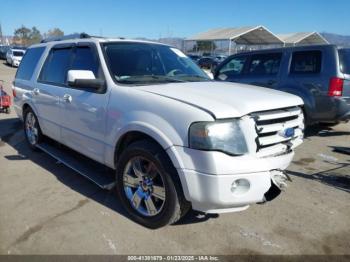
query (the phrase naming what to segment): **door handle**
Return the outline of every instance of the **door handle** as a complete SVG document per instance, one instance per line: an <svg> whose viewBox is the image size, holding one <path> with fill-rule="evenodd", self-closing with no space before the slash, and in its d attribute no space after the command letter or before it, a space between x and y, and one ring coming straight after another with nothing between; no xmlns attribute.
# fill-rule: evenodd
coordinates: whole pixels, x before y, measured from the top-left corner
<svg viewBox="0 0 350 262"><path fill-rule="evenodd" d="M72 96L68 94L65 94L63 97L63 101L67 103L71 103L72 101Z"/></svg>
<svg viewBox="0 0 350 262"><path fill-rule="evenodd" d="M35 95L39 95L40 91L38 88L34 88L33 91L34 96Z"/></svg>

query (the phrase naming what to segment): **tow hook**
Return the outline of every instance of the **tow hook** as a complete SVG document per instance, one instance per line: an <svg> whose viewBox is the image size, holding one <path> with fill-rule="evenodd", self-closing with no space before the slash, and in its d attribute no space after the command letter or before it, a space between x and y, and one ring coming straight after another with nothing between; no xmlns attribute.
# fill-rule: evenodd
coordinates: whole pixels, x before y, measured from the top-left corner
<svg viewBox="0 0 350 262"><path fill-rule="evenodd" d="M291 182L292 180L288 174L285 171L281 170L272 170L271 172L270 170L271 178L271 179L276 186L282 191L284 191L287 187L287 181L289 181Z"/></svg>

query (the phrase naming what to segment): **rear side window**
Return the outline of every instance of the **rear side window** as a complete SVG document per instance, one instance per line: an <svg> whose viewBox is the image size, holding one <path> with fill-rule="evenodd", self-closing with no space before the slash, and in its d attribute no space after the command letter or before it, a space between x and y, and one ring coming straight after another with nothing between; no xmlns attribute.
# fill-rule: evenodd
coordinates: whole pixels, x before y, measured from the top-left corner
<svg viewBox="0 0 350 262"><path fill-rule="evenodd" d="M339 55L340 69L342 73L346 74L350 74L350 49L341 49L338 51Z"/></svg>
<svg viewBox="0 0 350 262"><path fill-rule="evenodd" d="M322 54L321 51L299 51L293 53L292 58L290 73L295 74L313 74L320 73L321 69Z"/></svg>
<svg viewBox="0 0 350 262"><path fill-rule="evenodd" d="M41 72L39 79L40 81L50 83L62 85L64 85L66 81L66 77L69 65L71 60L72 48L62 48L58 49L52 49L49 55Z"/></svg>
<svg viewBox="0 0 350 262"><path fill-rule="evenodd" d="M101 72L98 60L93 51L90 47L77 47L75 51L75 54L73 62L71 68L70 66L70 70L89 70L93 72L96 78L100 78Z"/></svg>
<svg viewBox="0 0 350 262"><path fill-rule="evenodd" d="M235 57L233 58L228 62L220 69L219 74L234 75L238 75L242 73L244 66L245 62L246 62L247 58L246 56L243 56L239 57Z"/></svg>
<svg viewBox="0 0 350 262"><path fill-rule="evenodd" d="M38 62L43 53L45 49L45 47L38 47L36 48L31 48L27 50L21 62L18 70L16 75L16 79L29 80L30 80Z"/></svg>
<svg viewBox="0 0 350 262"><path fill-rule="evenodd" d="M269 54L260 54L252 55L250 63L249 62L248 74L253 75L273 75L278 73L279 71L282 53L271 53Z"/></svg>

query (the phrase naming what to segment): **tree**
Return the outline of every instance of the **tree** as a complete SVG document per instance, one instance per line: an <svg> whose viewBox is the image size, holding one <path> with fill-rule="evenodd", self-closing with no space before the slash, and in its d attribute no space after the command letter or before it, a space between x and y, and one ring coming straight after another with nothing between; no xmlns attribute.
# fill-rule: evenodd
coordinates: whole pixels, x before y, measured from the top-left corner
<svg viewBox="0 0 350 262"><path fill-rule="evenodd" d="M44 35L45 38L58 37L63 36L64 34L64 32L58 28L55 28L51 29L45 34Z"/></svg>
<svg viewBox="0 0 350 262"><path fill-rule="evenodd" d="M30 38L30 36L31 30L23 25L22 26L14 31L14 40L20 44L24 45L28 45Z"/></svg>
<svg viewBox="0 0 350 262"><path fill-rule="evenodd" d="M35 26L30 29L22 25L22 26L14 31L14 42L17 44L27 46L33 44L38 43L42 40L42 36L40 32Z"/></svg>
<svg viewBox="0 0 350 262"><path fill-rule="evenodd" d="M42 36L39 30L34 26L31 31L29 37L30 37L29 44L41 43L39 42L42 40Z"/></svg>

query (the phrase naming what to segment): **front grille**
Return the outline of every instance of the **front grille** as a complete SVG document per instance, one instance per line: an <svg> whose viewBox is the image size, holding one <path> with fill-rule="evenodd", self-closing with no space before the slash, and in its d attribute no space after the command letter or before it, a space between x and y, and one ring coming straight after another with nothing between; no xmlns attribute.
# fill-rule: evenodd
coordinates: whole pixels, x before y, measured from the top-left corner
<svg viewBox="0 0 350 262"><path fill-rule="evenodd" d="M287 152L302 142L304 126L304 119L302 111L300 107L291 107L279 109L252 113L251 116L255 121L255 126L257 135L256 139L257 149L257 154L260 156L267 156L279 154ZM285 135L285 133L287 129L294 129L294 134Z"/></svg>

